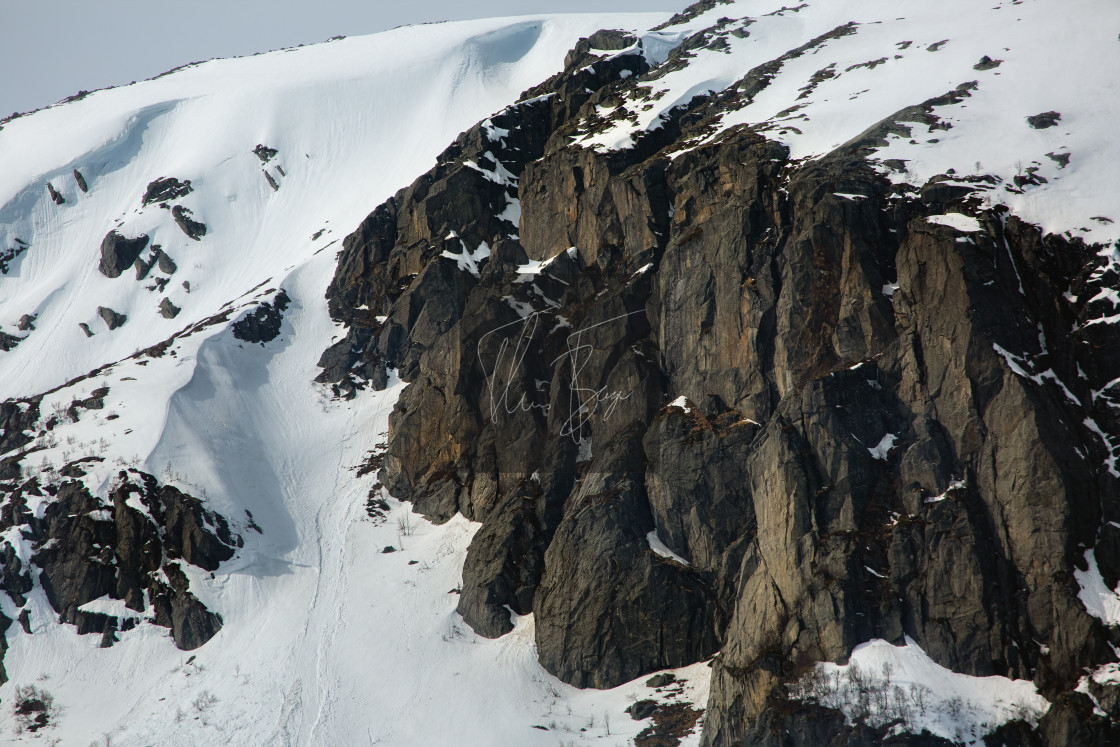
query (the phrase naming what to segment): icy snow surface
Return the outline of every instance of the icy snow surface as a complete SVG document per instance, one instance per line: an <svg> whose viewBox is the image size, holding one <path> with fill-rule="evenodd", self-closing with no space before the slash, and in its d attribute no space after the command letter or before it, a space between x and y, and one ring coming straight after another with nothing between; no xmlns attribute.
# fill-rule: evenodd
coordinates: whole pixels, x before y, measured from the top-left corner
<svg viewBox="0 0 1120 747"><path fill-rule="evenodd" d="M947 214L930 216L926 218L927 222L935 224L948 226L962 232L977 232L982 230L978 220L974 217L956 213L949 213Z"/></svg>
<svg viewBox="0 0 1120 747"><path fill-rule="evenodd" d="M80 455L102 456L82 481L103 497L119 469L135 465L187 491L230 519L246 546L212 574L182 563L193 593L223 618L224 628L200 650L176 650L166 630L144 620L110 649L58 622L41 589L27 601L33 634L9 627L5 693L29 683L50 691L61 710L56 723L37 737L69 744L251 745L624 744L645 726L622 712L636 698L662 698L638 681L610 691L578 691L549 676L536 661L531 616L498 641L478 638L455 612L464 554L476 527L460 517L435 527L388 497L391 512L381 524L367 518L364 504L375 478L353 472L386 439L387 419L403 383L341 403L312 384L320 352L343 333L327 315L324 295L342 239L380 202L427 170L454 136L556 71L574 41L603 27L648 29L664 14L500 19L409 28L241 59L213 61L12 120L0 132L0 250L20 239L30 246L0 278L0 329L27 338L0 358L0 398L30 396L61 386L42 400L43 417L107 385L106 407L61 422L24 465L44 475ZM98 272L101 239L113 228L130 237L146 232L179 268L170 277L155 268L140 282L131 268L114 280ZM282 287L292 299L276 341L257 346L234 339L228 325ZM140 206L147 183L164 176L191 181L192 193L177 200L209 228L201 241L190 241L159 205ZM709 667L701 663L677 672L690 700L706 702ZM96 314L100 305L127 315L127 324L111 332ZM0 708L0 743L14 738L11 707ZM13 529L2 536L26 562L30 545ZM106 598L85 605L92 611L134 616ZM181 333L160 356L132 355ZM172 320L156 311L163 296L183 310ZM23 314L37 314L34 330L16 333L13 327ZM251 152L259 143L279 151L267 164ZM465 249L453 260L476 264L485 254ZM48 181L65 197L61 206L49 200ZM3 612L14 619L19 610L2 594ZM81 192L71 170L79 169L90 190ZM166 289L148 290L156 278L167 279ZM66 383L104 365L98 375Z"/></svg>
<svg viewBox="0 0 1120 747"><path fill-rule="evenodd" d="M1093 550L1087 550L1084 557L1088 566L1086 572L1074 567L1074 576L1080 588L1079 597L1089 613L1106 624L1112 626L1120 625L1120 589L1110 589L1106 584L1099 569Z"/></svg>
<svg viewBox="0 0 1120 747"><path fill-rule="evenodd" d="M887 460L890 451L894 446L898 439L895 434L887 433L874 448L867 448L872 457L878 460Z"/></svg>
<svg viewBox="0 0 1120 747"><path fill-rule="evenodd" d="M923 729L957 743L981 744L983 736L1007 721L1019 718L1034 722L1048 710L1050 705L1031 682L996 676L978 677L953 672L937 664L908 636L903 646L895 646L881 638L856 646L846 666L827 662L816 665L815 677L803 678L799 696L843 711L850 722L856 718L876 727L894 723L889 733L920 733Z"/></svg>
<svg viewBox="0 0 1120 747"><path fill-rule="evenodd" d="M651 530L646 536L648 545L653 552L662 557L673 560L683 565L687 566L691 565L689 561L675 553L666 545L661 540L657 534L656 530Z"/></svg>

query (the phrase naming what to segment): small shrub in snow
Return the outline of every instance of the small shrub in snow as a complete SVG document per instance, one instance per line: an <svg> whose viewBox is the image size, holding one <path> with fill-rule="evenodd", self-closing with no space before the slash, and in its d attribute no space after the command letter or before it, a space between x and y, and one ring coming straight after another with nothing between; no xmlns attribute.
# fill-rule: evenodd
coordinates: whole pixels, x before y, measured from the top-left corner
<svg viewBox="0 0 1120 747"><path fill-rule="evenodd" d="M908 663L904 678L899 678L889 660L877 665L867 662L861 666L854 655L848 665L816 664L788 687L790 699L816 702L822 706L842 711L851 723L887 729L889 734L930 732L959 743L973 744L999 725L1014 720L1035 724L1049 705L1028 682L1005 680L1000 684L989 681L1001 679L972 677L937 667L911 640L907 646L889 649ZM881 651L886 650L887 642L875 642ZM874 662L873 649L869 659Z"/></svg>
<svg viewBox="0 0 1120 747"><path fill-rule="evenodd" d="M16 729L18 733L28 732L33 733L52 724L56 714L53 696L48 692L33 685L17 687L15 692L14 713L16 724Z"/></svg>
<svg viewBox="0 0 1120 747"><path fill-rule="evenodd" d="M204 713L217 703L218 698L208 691L204 691L197 696L192 705L198 713Z"/></svg>

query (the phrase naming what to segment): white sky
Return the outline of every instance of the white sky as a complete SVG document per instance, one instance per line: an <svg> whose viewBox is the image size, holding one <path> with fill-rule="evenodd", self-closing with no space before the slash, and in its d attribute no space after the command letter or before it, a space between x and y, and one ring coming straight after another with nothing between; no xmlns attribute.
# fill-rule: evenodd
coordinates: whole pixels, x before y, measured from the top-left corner
<svg viewBox="0 0 1120 747"><path fill-rule="evenodd" d="M316 0L193 0L179 3L153 0L0 0L0 118L16 111L28 111L55 102L74 93L143 79L192 61L252 53L304 43L315 43L336 35L361 35L411 23L549 12L676 11L690 4L691 0L476 0L467 3L450 0Z"/></svg>

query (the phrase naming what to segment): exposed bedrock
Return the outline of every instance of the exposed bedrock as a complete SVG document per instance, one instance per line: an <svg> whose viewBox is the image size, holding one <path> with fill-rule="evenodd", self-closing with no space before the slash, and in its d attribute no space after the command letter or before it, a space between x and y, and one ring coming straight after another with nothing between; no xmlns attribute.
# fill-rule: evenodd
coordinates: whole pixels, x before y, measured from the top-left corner
<svg viewBox="0 0 1120 747"><path fill-rule="evenodd" d="M574 54L564 73L458 138L433 170L377 208L345 242L327 301L348 335L323 353L321 378L345 397L365 386L384 387L391 369L408 382L394 410L380 481L437 523L461 513L482 524L468 551L458 612L482 636L500 636L513 628L511 614L534 614L538 653L545 669L578 686L612 687L651 671L715 657L704 743L810 745L880 739L886 734L846 723L835 711L789 699L787 686L816 661L846 662L854 646L874 638L916 641L934 661L957 672L1032 680L1055 705L1037 729L1013 723L999 733L1007 744L1059 743L1065 733L1107 740L1112 728L1075 689L1085 670L1115 660L1120 637L1086 612L1073 574L1092 548L1107 585L1120 581L1117 480L1107 466L1120 413L1097 395L1120 374L1120 339L1087 320L1105 271L1091 246L1046 236L1000 209L983 209L971 188L940 179L905 191L891 184L866 161L877 134L903 127L892 119L824 158L794 164L784 147L744 128L696 146L727 99L699 98L629 150L600 153L571 146L573 127L647 69L636 52L587 67L596 44ZM974 216L976 230L964 231L926 219L949 211ZM901 736L900 743L935 744L934 738ZM907 116L929 116L924 103ZM1097 701L1116 703L1106 687Z"/></svg>
<svg viewBox="0 0 1120 747"><path fill-rule="evenodd" d="M142 618L169 629L177 647L187 650L201 646L221 629L221 618L202 605L190 590L190 584L179 563L186 563L211 572L231 557L242 542L223 517L206 510L198 500L139 471L122 472L107 502L94 497L81 482L69 478L58 485L40 486L34 478L7 493L0 516L0 527L17 527L32 546L31 564L42 570L38 574L12 554L9 543L0 548L0 558L4 563L2 589L19 605L35 583L40 584L61 622L75 625L80 634L100 633L103 647L117 641L116 635L134 626ZM121 617L82 609L85 604L103 599L121 600L134 614ZM43 496L45 490L51 499L40 519L27 509L28 496ZM84 475L80 460L63 468L62 476L76 478Z"/></svg>

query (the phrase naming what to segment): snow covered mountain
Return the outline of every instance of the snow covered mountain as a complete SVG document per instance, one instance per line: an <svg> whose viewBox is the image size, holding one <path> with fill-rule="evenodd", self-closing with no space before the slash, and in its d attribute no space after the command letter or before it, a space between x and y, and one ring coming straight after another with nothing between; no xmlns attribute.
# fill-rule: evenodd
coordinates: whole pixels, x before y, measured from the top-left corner
<svg viewBox="0 0 1120 747"><path fill-rule="evenodd" d="M1117 120L1120 10L1092 0L806 3L704 0L677 14L529 17L425 26L188 67L130 86L96 92L0 123L0 699L0 740L73 744L758 744L897 743L1111 744L1120 739L1120 411L1120 243Z"/></svg>

